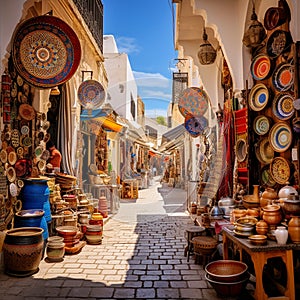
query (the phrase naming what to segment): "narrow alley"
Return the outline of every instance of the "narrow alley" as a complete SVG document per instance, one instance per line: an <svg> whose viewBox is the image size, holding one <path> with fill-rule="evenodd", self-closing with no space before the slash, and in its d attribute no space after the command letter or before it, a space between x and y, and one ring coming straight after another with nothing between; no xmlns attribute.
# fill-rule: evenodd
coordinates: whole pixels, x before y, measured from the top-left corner
<svg viewBox="0 0 300 300"><path fill-rule="evenodd" d="M185 210L186 206L186 192L182 189L162 187L158 180L147 189L139 190L139 198L134 202L122 202L118 213L105 222L103 234L103 241L101 245L87 245L76 255L65 255L63 262L53 263L48 263L45 258L41 263L39 272L30 277L23 278L11 277L1 273L0 278L0 298L7 300L27 299L31 300L40 299L142 299L225 299L217 296L215 291L208 283L205 278L205 272L202 265L196 264L192 257L188 263L184 253L186 242L184 235L185 227L194 223ZM240 299L251 299L246 295L241 295Z"/></svg>

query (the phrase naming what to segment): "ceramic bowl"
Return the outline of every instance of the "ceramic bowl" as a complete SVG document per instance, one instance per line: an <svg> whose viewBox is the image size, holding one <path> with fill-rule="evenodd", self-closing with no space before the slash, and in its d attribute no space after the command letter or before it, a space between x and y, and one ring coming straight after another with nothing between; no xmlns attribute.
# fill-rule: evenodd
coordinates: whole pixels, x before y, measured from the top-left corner
<svg viewBox="0 0 300 300"><path fill-rule="evenodd" d="M265 245L267 242L267 236L265 235L252 235L248 237L248 238L253 245Z"/></svg>

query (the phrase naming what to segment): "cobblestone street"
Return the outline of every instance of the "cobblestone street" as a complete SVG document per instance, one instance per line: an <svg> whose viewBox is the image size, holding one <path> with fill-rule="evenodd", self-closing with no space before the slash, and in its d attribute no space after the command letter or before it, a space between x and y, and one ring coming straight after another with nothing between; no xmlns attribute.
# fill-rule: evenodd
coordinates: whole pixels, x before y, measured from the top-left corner
<svg viewBox="0 0 300 300"><path fill-rule="evenodd" d="M81 252L73 255L65 255L63 262L55 263L48 263L45 259L41 262L39 272L30 277L22 278L14 278L1 273L0 280L0 298L5 300L26 299L30 300L41 299L179 299L225 299L217 296L215 290L207 283L202 265L196 264L192 257L188 263L184 253L186 242L184 235L184 228L193 223L190 217L185 211L186 192L180 189L162 188L158 181L147 189L139 190L139 199L133 203L121 203L119 213L109 218L104 225L103 240L102 245L86 245ZM250 299L243 295L239 299Z"/></svg>

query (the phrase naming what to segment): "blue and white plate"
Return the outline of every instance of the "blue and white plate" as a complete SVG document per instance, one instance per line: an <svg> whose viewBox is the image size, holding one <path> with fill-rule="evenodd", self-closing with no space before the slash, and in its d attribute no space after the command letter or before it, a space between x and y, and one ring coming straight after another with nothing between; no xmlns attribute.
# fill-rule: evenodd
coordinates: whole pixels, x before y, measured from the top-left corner
<svg viewBox="0 0 300 300"><path fill-rule="evenodd" d="M269 138L270 144L274 151L279 152L283 152L287 150L290 146L292 142L292 131L290 127L287 123L281 121L275 124L274 124L270 131Z"/></svg>
<svg viewBox="0 0 300 300"><path fill-rule="evenodd" d="M254 111L260 111L263 109L264 109L268 102L269 98L269 91L265 84L259 83L255 85L254 85L251 90L249 94L249 104L250 108Z"/></svg>
<svg viewBox="0 0 300 300"><path fill-rule="evenodd" d="M281 120L287 120L291 118L293 116L294 112L294 107L293 102L294 104L294 99L290 94L286 93L279 93L274 99L272 105L272 111L275 117Z"/></svg>

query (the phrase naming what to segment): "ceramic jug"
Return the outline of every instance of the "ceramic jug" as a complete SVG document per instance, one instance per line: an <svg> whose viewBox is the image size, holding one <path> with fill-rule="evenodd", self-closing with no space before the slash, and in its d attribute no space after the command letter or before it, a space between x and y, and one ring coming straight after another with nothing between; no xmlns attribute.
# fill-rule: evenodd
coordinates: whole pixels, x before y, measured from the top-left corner
<svg viewBox="0 0 300 300"><path fill-rule="evenodd" d="M282 245L286 244L288 237L288 232L285 226L278 226L275 231L275 236L277 243Z"/></svg>

